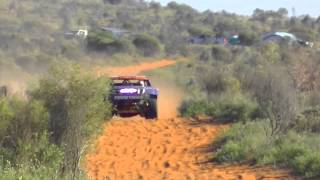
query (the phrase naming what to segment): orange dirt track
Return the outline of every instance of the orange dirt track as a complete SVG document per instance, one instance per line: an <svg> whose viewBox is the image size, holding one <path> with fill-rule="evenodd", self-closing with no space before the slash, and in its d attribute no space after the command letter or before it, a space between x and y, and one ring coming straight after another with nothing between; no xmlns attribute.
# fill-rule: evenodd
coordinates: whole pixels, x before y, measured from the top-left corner
<svg viewBox="0 0 320 180"><path fill-rule="evenodd" d="M160 60L162 61L157 61L145 63L140 64L127 67L112 67L100 68L102 67L95 68L95 72L99 75L135 75L140 73L141 72L155 69L172 65L176 63L176 61L168 60Z"/></svg>
<svg viewBox="0 0 320 180"><path fill-rule="evenodd" d="M115 118L105 124L103 135L95 142L96 147L93 152L87 155L85 167L90 179L95 180L102 180L106 179L119 180L163 180L250 180L270 180L274 179L285 180L298 179L289 175L287 171L277 170L270 167L254 167L246 165L237 166L229 165L218 165L210 163L205 163L210 157L210 153L205 149L220 133L229 127L226 125L201 123L191 124L188 120L177 117L176 109L181 98L181 94L177 88L165 86L160 84L159 109L159 120L146 120L140 117L125 118ZM175 64L175 61L164 60L156 62L143 64L126 68L115 68L97 69L97 74L126 75L137 74L144 71Z"/></svg>

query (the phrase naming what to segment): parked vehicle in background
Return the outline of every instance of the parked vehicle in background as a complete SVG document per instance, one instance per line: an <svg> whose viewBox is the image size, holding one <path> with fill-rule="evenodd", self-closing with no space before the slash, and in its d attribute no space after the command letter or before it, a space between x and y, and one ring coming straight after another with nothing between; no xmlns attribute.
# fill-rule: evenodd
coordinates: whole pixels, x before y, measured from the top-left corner
<svg viewBox="0 0 320 180"><path fill-rule="evenodd" d="M262 41L267 43L270 42L280 42L284 40L286 40L291 44L297 44L305 47L309 47L312 48L314 43L300 39L293 34L285 32L270 32L272 33L267 33L262 36Z"/></svg>
<svg viewBox="0 0 320 180"><path fill-rule="evenodd" d="M196 35L194 36L193 36L188 39L188 43L193 44L215 44L226 45L228 43L226 39L227 38L221 37L217 37L205 35Z"/></svg>
<svg viewBox="0 0 320 180"><path fill-rule="evenodd" d="M79 30L66 32L65 35L66 38L77 38L86 39L88 35L88 30L85 30L81 29Z"/></svg>

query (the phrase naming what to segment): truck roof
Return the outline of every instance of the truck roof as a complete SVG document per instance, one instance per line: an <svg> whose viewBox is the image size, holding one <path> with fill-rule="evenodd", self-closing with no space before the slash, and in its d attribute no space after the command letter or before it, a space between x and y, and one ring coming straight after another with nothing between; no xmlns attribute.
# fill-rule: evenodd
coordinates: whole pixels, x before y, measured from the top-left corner
<svg viewBox="0 0 320 180"><path fill-rule="evenodd" d="M110 78L113 80L150 80L145 76L114 76Z"/></svg>

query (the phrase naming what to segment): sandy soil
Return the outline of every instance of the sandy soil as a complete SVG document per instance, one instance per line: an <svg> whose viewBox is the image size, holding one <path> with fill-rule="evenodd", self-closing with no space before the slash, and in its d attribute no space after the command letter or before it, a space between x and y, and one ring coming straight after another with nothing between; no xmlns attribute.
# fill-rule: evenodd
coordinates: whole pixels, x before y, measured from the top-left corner
<svg viewBox="0 0 320 180"><path fill-rule="evenodd" d="M125 118L115 118L111 121L105 124L103 135L95 142L96 146L95 150L86 156L86 163L85 168L89 175L90 179L97 180L107 179L150 180L190 180L252 180L259 179L263 180L280 179L286 180L297 179L289 175L286 171L272 169L271 167L254 167L246 165L237 166L227 165L216 165L207 161L213 156L208 149L209 145L213 142L217 135L228 128L228 125L216 124L211 124L201 121L194 123L182 118L177 117L176 109L182 94L177 88L169 87L159 83L160 87L159 110L159 120L146 120L140 117ZM99 69L98 74L112 74L118 72L123 75L130 74L136 74L142 71L167 66L175 63L173 61L164 60L159 62L130 67L126 70L126 68L103 69Z"/></svg>

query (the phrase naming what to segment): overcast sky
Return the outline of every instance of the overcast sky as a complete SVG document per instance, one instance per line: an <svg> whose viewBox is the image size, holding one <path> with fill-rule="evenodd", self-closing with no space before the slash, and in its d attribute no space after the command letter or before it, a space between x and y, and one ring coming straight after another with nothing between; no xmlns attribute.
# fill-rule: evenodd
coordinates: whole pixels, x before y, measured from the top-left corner
<svg viewBox="0 0 320 180"><path fill-rule="evenodd" d="M253 11L257 8L268 10L277 10L281 7L286 8L289 12L290 17L293 11L291 10L294 8L297 16L301 15L308 14L317 18L320 14L320 0L175 0L179 3L184 3L189 5L198 10L203 11L209 9L213 11L218 11L225 10L229 12L233 12L238 14L251 15ZM173 0L153 0L159 2L163 5L165 5Z"/></svg>

